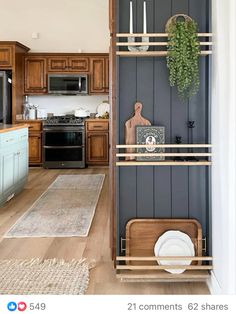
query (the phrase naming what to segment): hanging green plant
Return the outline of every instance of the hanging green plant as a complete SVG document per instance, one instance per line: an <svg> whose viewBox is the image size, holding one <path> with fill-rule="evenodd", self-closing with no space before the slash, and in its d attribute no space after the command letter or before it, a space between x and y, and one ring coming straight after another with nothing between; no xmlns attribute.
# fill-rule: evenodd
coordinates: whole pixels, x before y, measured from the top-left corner
<svg viewBox="0 0 236 314"><path fill-rule="evenodd" d="M167 22L166 29L168 33L167 58L167 66L169 70L169 79L171 87L176 86L179 94L182 99L185 99L191 97L196 94L199 89L200 82L199 79L199 67L200 45L198 38L197 31L197 24L189 17L185 15L176 15Z"/></svg>

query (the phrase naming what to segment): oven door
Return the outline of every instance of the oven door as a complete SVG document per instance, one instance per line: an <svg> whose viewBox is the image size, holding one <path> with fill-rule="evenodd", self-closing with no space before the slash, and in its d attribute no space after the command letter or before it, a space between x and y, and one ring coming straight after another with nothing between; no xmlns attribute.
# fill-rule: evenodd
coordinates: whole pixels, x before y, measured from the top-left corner
<svg viewBox="0 0 236 314"><path fill-rule="evenodd" d="M43 163L45 168L85 168L85 159L84 136L84 127L48 127L43 129Z"/></svg>

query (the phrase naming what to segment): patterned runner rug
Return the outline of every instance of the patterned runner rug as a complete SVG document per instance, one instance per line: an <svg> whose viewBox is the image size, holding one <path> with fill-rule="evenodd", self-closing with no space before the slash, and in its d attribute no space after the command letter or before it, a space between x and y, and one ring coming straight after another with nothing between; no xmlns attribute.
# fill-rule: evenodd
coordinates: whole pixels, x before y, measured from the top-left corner
<svg viewBox="0 0 236 314"><path fill-rule="evenodd" d="M4 236L6 238L39 237L74 237L72 236L85 237L88 235L102 188L105 176L104 174L95 174L91 175L60 175L44 193L40 197L26 213L22 216Z"/></svg>

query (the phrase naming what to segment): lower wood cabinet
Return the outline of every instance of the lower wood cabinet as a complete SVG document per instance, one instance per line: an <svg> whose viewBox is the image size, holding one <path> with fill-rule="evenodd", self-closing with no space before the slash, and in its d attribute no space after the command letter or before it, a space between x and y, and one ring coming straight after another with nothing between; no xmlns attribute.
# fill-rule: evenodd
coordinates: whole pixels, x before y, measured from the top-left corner
<svg viewBox="0 0 236 314"><path fill-rule="evenodd" d="M89 165L108 165L109 161L109 125L108 120L91 120L93 119L86 121L86 163Z"/></svg>
<svg viewBox="0 0 236 314"><path fill-rule="evenodd" d="M42 163L42 137L40 132L30 132L29 135L29 164L32 165L37 165Z"/></svg>
<svg viewBox="0 0 236 314"><path fill-rule="evenodd" d="M29 151L28 155L29 163L30 166L34 166L41 165L42 163L42 122L38 120L33 121L33 120L27 121L22 121L17 123L27 123L29 126L29 136L28 140L29 146Z"/></svg>

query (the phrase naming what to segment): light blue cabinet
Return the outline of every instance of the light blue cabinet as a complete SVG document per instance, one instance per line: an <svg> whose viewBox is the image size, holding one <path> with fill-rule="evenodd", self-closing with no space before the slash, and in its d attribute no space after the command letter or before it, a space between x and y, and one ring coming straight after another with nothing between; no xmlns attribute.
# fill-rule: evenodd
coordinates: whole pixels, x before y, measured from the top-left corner
<svg viewBox="0 0 236 314"><path fill-rule="evenodd" d="M17 130L11 131L4 133L0 133L0 206L4 204L4 203L22 190L27 180L28 172L28 129L26 128Z"/></svg>

